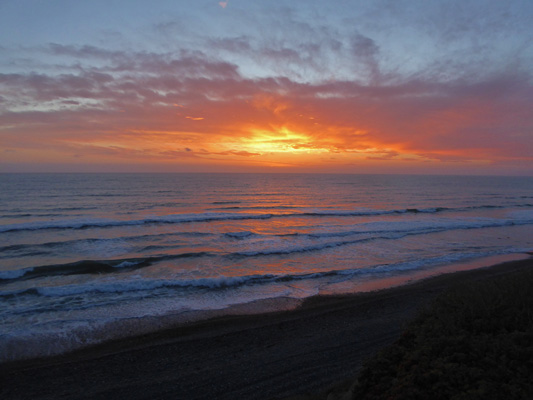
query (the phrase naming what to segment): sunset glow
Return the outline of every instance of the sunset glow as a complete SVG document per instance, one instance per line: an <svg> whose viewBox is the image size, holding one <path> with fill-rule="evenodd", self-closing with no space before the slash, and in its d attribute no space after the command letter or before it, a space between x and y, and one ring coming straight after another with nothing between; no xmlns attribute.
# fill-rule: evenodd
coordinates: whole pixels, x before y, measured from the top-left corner
<svg viewBox="0 0 533 400"><path fill-rule="evenodd" d="M455 15L452 3L406 3L404 8L385 2L347 2L328 8L320 2L296 1L285 7L275 3L221 2L204 0L185 10L178 3L162 1L151 8L109 9L109 17L122 15L129 25L109 25L109 19L96 17L91 22L82 20L83 15L96 15L101 2L83 6L58 2L34 4L35 12L14 3L0 6L0 138L0 171L73 171L250 172L254 171L420 173L533 174L533 149L533 39L529 23L533 14L532 5L516 2L483 6L484 14L478 17L479 2L461 3L461 14ZM33 36L18 29L31 24ZM439 25L422 22L439 17ZM36 15L54 15L50 22ZM464 23L476 19L476 25Z"/></svg>
<svg viewBox="0 0 533 400"><path fill-rule="evenodd" d="M327 150L325 149L316 149L311 142L312 138L306 135L292 132L283 126L278 132L267 132L255 131L251 139L245 139L243 144L245 149L249 149L251 151L255 151L263 153L295 153L318 154Z"/></svg>

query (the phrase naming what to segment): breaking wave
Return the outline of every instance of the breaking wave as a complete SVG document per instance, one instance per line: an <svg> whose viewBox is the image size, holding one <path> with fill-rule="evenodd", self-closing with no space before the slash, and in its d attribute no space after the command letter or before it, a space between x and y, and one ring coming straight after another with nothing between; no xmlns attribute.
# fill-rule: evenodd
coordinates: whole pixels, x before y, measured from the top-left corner
<svg viewBox="0 0 533 400"><path fill-rule="evenodd" d="M233 220L242 220L282 218L291 217L343 217L374 216L396 214L421 213L432 214L449 211L468 211L474 209L484 209L505 208L504 206L490 205L453 208L444 207L414 208L383 210L366 209L346 210L312 210L299 212L279 213L221 213L211 212L192 214L176 214L133 220L116 220L91 218L21 223L0 226L0 233L17 231L63 229L77 229L100 228L141 225L148 224L171 224ZM531 207L533 204L521 204L513 207Z"/></svg>

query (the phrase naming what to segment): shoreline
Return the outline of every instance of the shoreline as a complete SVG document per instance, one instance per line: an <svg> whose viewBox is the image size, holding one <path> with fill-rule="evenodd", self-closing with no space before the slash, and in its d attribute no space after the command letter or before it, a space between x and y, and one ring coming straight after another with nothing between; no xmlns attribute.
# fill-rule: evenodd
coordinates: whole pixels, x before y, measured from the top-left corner
<svg viewBox="0 0 533 400"><path fill-rule="evenodd" d="M398 338L406 324L437 295L450 286L506 275L533 266L533 257L526 259L501 263L491 266L437 275L387 289L344 295L326 295L307 298L295 310L249 315L226 315L140 336L105 343L66 354L39 359L8 362L0 364L0 394L2 398L19 399L50 399L64 396L70 398L119 398L146 399L150 398L227 399L239 398L256 399L274 399L297 395L307 391L319 391L337 382L354 377L365 359Z"/></svg>
<svg viewBox="0 0 533 400"><path fill-rule="evenodd" d="M95 348L107 343L118 343L137 337L142 337L164 331L178 329L205 321L232 316L247 315L261 315L275 312L295 310L312 297L321 298L331 296L349 296L367 292L384 290L399 286L412 284L414 282L443 274L479 268L504 262L520 260L529 257L528 253L505 253L503 254L479 257L437 265L430 268L406 269L392 274L382 273L368 280L364 275L356 279L349 279L329 284L305 296L297 297L285 296L261 298L245 301L237 298L235 302L215 308L184 310L158 315L117 319L103 323L71 330L67 328L62 329L55 334L51 333L36 335L29 334L25 336L8 336L0 342L0 363L19 362L50 358ZM377 268L389 268L385 264Z"/></svg>

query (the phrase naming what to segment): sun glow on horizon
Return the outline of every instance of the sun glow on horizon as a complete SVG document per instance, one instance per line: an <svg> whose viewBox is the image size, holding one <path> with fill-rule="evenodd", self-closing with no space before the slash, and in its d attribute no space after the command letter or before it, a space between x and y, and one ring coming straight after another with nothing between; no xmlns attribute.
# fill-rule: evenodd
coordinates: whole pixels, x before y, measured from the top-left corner
<svg viewBox="0 0 533 400"><path fill-rule="evenodd" d="M283 127L276 131L258 130L260 129L252 130L252 138L243 138L241 145L244 150L252 152L258 152L262 154L269 153L291 153L320 154L328 151L327 149L316 147L313 143L313 138L308 135L291 131L287 127Z"/></svg>

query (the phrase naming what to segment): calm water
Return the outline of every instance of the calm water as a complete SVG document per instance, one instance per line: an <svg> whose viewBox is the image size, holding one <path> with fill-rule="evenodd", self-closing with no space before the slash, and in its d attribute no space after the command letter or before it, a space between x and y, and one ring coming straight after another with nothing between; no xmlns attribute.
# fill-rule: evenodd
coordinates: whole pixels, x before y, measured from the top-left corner
<svg viewBox="0 0 533 400"><path fill-rule="evenodd" d="M159 329L179 321L210 315L208 310L220 310L232 305L247 303L246 312L260 311L266 302L253 302L264 299L299 299L318 294L350 292L389 285L438 270L441 266L482 257L520 253L533 250L533 178L338 175L158 174L26 174L22 175L0 175L0 360L61 352L104 340ZM283 308L283 301L270 303Z"/></svg>

